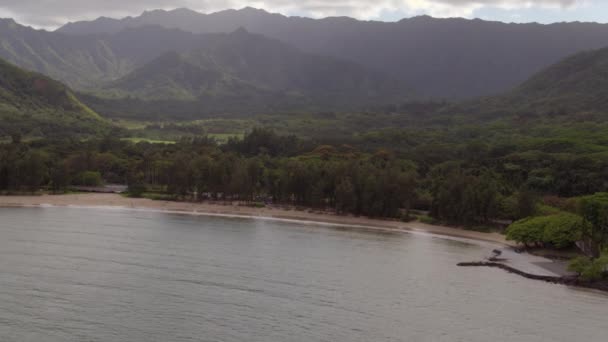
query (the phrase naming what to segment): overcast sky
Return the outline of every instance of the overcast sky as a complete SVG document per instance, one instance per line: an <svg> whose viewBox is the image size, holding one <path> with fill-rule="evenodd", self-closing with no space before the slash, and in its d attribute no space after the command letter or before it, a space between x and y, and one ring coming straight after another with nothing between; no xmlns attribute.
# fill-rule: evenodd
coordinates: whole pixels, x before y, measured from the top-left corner
<svg viewBox="0 0 608 342"><path fill-rule="evenodd" d="M339 16L349 16L362 19L393 21L406 17L423 14L439 17L450 17L454 16L511 22L535 22L548 23L562 21L587 21L608 22L608 0L263 0L257 1L235 0L0 0L0 17L11 17L21 23L41 28L52 29L70 21L89 20L102 16L114 17L118 18L130 15L138 15L145 10L158 9L171 9L184 7L207 13L229 8L239 8L250 6L284 14L314 17Z"/></svg>

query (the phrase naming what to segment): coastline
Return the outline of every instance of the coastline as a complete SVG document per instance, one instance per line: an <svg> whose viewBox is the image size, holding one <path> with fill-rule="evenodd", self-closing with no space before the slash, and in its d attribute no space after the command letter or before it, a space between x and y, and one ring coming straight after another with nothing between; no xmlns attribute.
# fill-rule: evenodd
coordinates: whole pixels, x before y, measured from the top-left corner
<svg viewBox="0 0 608 342"><path fill-rule="evenodd" d="M472 240L495 244L505 247L515 246L512 242L506 240L504 236L498 233L486 233L436 225L432 225L419 222L405 222L390 220L373 219L364 217L344 216L328 213L319 213L308 210L288 210L280 208L268 207L263 208L205 203L162 201L153 200L142 198L129 198L116 194L108 194L89 193L85 194L46 195L36 196L0 196L0 207L40 207L45 206L68 207L107 207L148 210L153 210L162 212L214 216L267 219L304 222L376 230L403 232L419 232L448 237Z"/></svg>
<svg viewBox="0 0 608 342"><path fill-rule="evenodd" d="M263 219L325 226L344 227L376 231L429 235L443 238L487 245L488 251L493 248L500 249L504 258L500 263L488 263L487 259L474 262L459 263L458 266L484 266L497 267L526 278L582 288L593 289L607 293L608 289L604 283L597 286L577 281L566 269L566 263L557 264L553 260L525 253L516 253L513 248L516 244L506 240L502 234L472 231L451 227L427 224L419 222L405 222L315 212L311 210L291 210L275 207L250 207L225 204L161 201L142 198L130 198L115 194L84 193L78 194L28 196L0 196L0 208L21 207L41 207L102 208L150 211L172 214L228 217L235 218Z"/></svg>

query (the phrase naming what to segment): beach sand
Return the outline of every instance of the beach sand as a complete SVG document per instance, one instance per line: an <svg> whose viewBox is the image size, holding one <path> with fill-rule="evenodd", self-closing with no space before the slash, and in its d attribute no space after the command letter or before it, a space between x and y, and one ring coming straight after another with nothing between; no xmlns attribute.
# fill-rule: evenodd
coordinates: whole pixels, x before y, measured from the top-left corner
<svg viewBox="0 0 608 342"><path fill-rule="evenodd" d="M0 207L32 207L45 206L94 208L99 207L123 208L137 210L151 210L170 213L266 219L295 221L356 228L371 230L378 230L396 232L414 232L418 234L429 234L447 237L453 239L483 242L488 244L488 258L491 250L496 248L502 250L503 263L524 272L537 275L558 276L571 275L566 270L565 264L526 253L515 253L512 247L517 244L506 240L504 235L497 233L487 233L467 230L458 228L427 224L419 222L404 222L393 220L385 220L334 214L310 210L291 210L270 206L262 208L226 204L165 201L160 201L141 198L130 198L115 194L86 193L81 194L27 196L0 196Z"/></svg>
<svg viewBox="0 0 608 342"><path fill-rule="evenodd" d="M234 205L227 205L204 203L161 201L139 198L129 198L116 194L103 194L91 193L88 194L46 195L36 196L0 196L0 206L6 207L39 206L49 205L54 206L107 207L118 207L136 209L149 209L170 212L189 213L201 215L207 214L246 217L268 218L290 220L295 220L324 223L336 225L352 226L369 229L375 229L399 231L413 231L488 242L504 246L513 246L512 242L506 241L505 237L498 233L488 233L472 231L456 228L413 222L404 223L400 221L373 219L363 217L345 216L326 213L315 212L311 210L288 210L280 208L270 207L259 208Z"/></svg>

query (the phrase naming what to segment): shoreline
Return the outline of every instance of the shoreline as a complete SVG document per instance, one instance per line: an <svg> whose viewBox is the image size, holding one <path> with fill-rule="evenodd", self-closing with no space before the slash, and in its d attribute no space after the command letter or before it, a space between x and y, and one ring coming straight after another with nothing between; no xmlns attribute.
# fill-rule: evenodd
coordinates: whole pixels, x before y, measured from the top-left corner
<svg viewBox="0 0 608 342"><path fill-rule="evenodd" d="M306 210L290 210L274 207L266 207L260 208L225 204L161 201L142 198L130 198L115 194L86 193L80 194L25 196L0 196L0 208L23 207L37 208L56 207L98 209L108 209L148 211L170 214L192 215L249 219L259 219L325 226L350 228L373 231L424 235L477 244L500 249L507 258L499 263L490 263L483 261L468 263L459 263L458 266L487 266L496 267L529 279L544 281L553 279L552 283L607 292L606 285L596 287L574 280L566 269L565 264L558 265L552 260L526 253L516 253L513 247L517 246L498 233L487 233L416 222L404 222L393 220L387 220L314 212L310 209ZM554 267L547 267L552 263Z"/></svg>
<svg viewBox="0 0 608 342"><path fill-rule="evenodd" d="M206 216L218 216L240 218L265 219L298 222L313 224L336 226L345 226L362 229L398 232L414 232L476 241L495 244L504 247L512 247L516 245L506 240L504 236L498 233L487 233L429 224L418 222L404 222L393 220L387 220L313 212L309 210L300 211L271 207L265 207L261 208L210 203L160 201L142 198L129 198L116 194L108 194L88 193L83 194L46 195L34 196L0 196L0 207L38 207L51 206L55 207L110 208L117 208L143 210L151 210L175 214L186 214Z"/></svg>

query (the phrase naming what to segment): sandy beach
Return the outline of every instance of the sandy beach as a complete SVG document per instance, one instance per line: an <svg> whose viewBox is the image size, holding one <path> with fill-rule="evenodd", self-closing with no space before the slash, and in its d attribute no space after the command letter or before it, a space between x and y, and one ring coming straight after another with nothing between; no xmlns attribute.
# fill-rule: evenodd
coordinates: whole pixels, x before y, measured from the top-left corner
<svg viewBox="0 0 608 342"><path fill-rule="evenodd" d="M80 194L27 196L0 196L0 207L32 207L45 206L93 208L97 207L108 208L123 208L135 210L151 210L169 213L218 216L282 220L289 220L329 225L344 226L369 230L377 230L397 232L414 232L420 234L431 234L456 239L472 240L490 244L488 249L497 248L502 250L502 263L527 273L545 276L562 276L572 274L567 271L565 262L551 260L526 253L515 253L511 247L516 246L513 242L506 240L504 235L497 233L486 233L451 227L427 224L419 222L404 222L393 220L372 219L364 217L346 216L309 210L289 210L272 206L261 208L226 204L161 201L142 198L130 198L115 194L84 193Z"/></svg>
<svg viewBox="0 0 608 342"><path fill-rule="evenodd" d="M139 198L129 198L116 194L92 194L47 195L37 196L0 196L0 206L4 207L41 206L47 205L56 206L109 207L118 207L136 209L149 209L170 212L189 213L203 215L205 214L295 220L353 226L369 229L376 229L400 231L414 231L440 235L495 243L505 246L513 246L512 242L506 241L505 237L498 233L486 233L435 225L431 225L418 222L410 222L406 223L398 221L373 219L363 217L345 216L323 213L313 212L309 210L289 210L270 207L260 208L232 205L223 205L219 204L161 201Z"/></svg>

